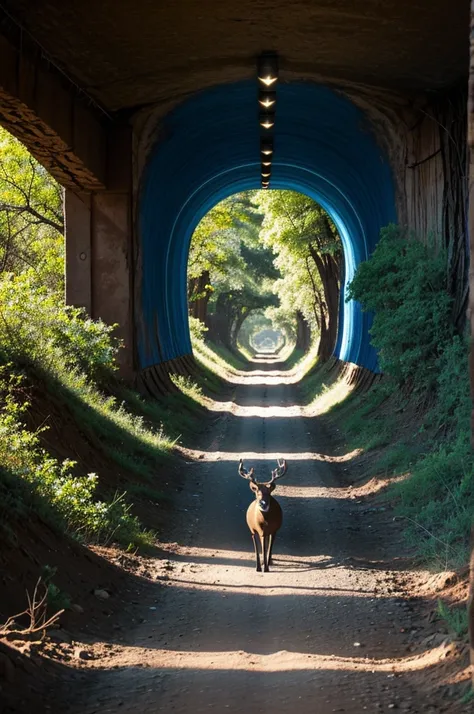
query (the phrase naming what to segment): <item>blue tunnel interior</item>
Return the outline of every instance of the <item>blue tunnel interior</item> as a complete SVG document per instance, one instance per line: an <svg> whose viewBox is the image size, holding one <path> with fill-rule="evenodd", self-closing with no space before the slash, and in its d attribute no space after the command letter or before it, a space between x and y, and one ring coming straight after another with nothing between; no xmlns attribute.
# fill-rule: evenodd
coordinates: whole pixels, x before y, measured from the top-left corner
<svg viewBox="0 0 474 714"><path fill-rule="evenodd" d="M260 188L260 131L258 120L257 81L224 85L204 91L183 103L166 117L159 142L151 153L144 173L139 200L139 233L141 264L141 293L137 310L139 367L143 369L191 353L187 308L187 263L190 239L198 222L220 200L239 191ZM271 188L297 190L312 197L328 211L338 227L343 243L345 263L345 286L351 280L359 263L369 257L379 238L380 228L396 220L394 187L389 162L376 140L369 121L362 111L341 94L324 86L306 83L291 83L278 86ZM344 303L344 285L341 294L340 320L335 356L377 372L377 355L370 342L371 315L364 314L354 301Z"/></svg>

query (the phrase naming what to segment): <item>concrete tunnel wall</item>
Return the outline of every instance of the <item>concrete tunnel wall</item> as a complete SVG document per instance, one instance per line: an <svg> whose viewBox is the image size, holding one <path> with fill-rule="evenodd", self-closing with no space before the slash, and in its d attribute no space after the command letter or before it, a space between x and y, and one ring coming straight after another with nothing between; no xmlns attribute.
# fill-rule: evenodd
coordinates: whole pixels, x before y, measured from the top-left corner
<svg viewBox="0 0 474 714"><path fill-rule="evenodd" d="M160 132L162 138L151 153L143 176L138 207L139 255L141 282L137 312L139 365L142 369L191 353L187 309L186 271L190 239L199 220L220 200L238 191L260 188L260 166L257 82L241 82L205 91L183 103L166 117ZM345 259L345 284L350 281L358 264L369 257L379 238L380 228L396 220L394 187L389 162L376 140L369 119L343 95L323 86L301 83L291 83L278 86L271 188L298 190L314 198L331 214L341 234ZM335 356L377 372L377 356L369 341L370 317L353 301L345 304L343 287L338 335Z"/></svg>

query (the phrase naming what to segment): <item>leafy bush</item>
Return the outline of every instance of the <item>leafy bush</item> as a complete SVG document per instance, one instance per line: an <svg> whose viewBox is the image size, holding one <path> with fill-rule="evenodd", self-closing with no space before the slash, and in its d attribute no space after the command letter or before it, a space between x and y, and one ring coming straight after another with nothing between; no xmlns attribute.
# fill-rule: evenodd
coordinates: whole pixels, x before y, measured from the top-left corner
<svg viewBox="0 0 474 714"><path fill-rule="evenodd" d="M115 369L115 358L119 343L111 334L115 326L108 326L100 320L94 321L87 317L83 309L65 306L57 294L38 284L34 270L29 270L18 275L4 274L0 280L0 343L7 359L23 362L27 361L40 363L56 371L75 369L86 371L90 377L97 377L103 372Z"/></svg>
<svg viewBox="0 0 474 714"><path fill-rule="evenodd" d="M439 428L444 427L447 433L451 432L456 433L464 432L469 439L471 409L472 405L470 391L468 363L469 351L469 339L455 335L452 340L445 345L442 353L436 363L437 376L436 381L436 391L437 397L435 406L429 416L429 420Z"/></svg>
<svg viewBox="0 0 474 714"><path fill-rule="evenodd" d="M437 608L437 613L440 618L444 620L451 631L458 637L462 637L468 633L468 615L466 607L460 608L450 608L447 603L440 599L438 599Z"/></svg>
<svg viewBox="0 0 474 714"><path fill-rule="evenodd" d="M195 317L189 316L189 326L191 338L193 340L203 340L206 332L209 330L202 321Z"/></svg>
<svg viewBox="0 0 474 714"><path fill-rule="evenodd" d="M441 252L435 255L430 247L408 237L405 232L393 225L383 230L380 242L370 260L360 266L349 290L349 297L361 301L363 309L375 312L371 341L378 348L382 370L392 376L369 393L358 398L357 407L346 420L346 429L357 436L358 445L367 449L385 433L392 442L394 434L400 433L400 440L378 458L376 468L393 473L408 473L408 477L393 486L392 491L397 500L397 512L406 519L408 537L424 560L437 561L444 569L466 562L470 529L474 512L474 460L470 444L470 420L471 406L468 365L469 340L455 334L451 322L451 301L446 284L446 255ZM429 410L423 414L413 408L412 390L422 395L430 393ZM404 415L406 408L411 415L414 429L401 428L399 413ZM386 396L391 400L382 410L378 407ZM397 386L406 385L412 389L393 390Z"/></svg>
<svg viewBox="0 0 474 714"><path fill-rule="evenodd" d="M3 471L11 481L18 480L29 486L29 495L40 508L43 516L60 525L66 530L87 541L107 542L113 539L128 546L149 542L152 535L143 532L137 519L130 514L130 507L125 500L125 494L116 494L110 502L97 500L95 496L98 480L97 475L92 473L85 476L75 476L74 471L75 463L67 459L61 462L47 454L40 446L39 432L30 432L24 425L22 418L28 406L21 392L22 377L11 372L12 365L0 367L0 461ZM27 491L23 490L22 495L18 494L18 500L28 499Z"/></svg>
<svg viewBox="0 0 474 714"><path fill-rule="evenodd" d="M437 361L452 338L453 330L450 318L452 300L447 290L446 277L446 255L441 251L437 254L428 246L417 240L411 238L399 227L392 225L382 230L380 240L371 258L360 265L354 278L349 287L347 299L358 300L365 311L375 312L371 333L373 345L378 349L381 369L396 379L399 384L409 383L414 390L425 390L433 386L437 372Z"/></svg>

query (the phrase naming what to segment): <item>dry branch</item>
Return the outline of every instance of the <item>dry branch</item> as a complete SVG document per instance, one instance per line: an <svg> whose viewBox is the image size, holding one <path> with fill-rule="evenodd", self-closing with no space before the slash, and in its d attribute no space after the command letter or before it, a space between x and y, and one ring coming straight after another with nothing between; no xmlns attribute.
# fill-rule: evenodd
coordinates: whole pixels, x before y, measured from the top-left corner
<svg viewBox="0 0 474 714"><path fill-rule="evenodd" d="M58 619L65 609L58 610L55 614L48 618L47 615L47 602L48 590L41 577L39 577L34 589L32 597L27 590L26 595L28 602L28 606L25 610L10 617L7 620L0 628L0 637L7 637L18 636L23 637L41 633L45 634L46 629L57 624ZM17 620L24 616L29 616L29 626L22 628L17 626ZM41 596L39 592L41 584L43 586L44 592Z"/></svg>

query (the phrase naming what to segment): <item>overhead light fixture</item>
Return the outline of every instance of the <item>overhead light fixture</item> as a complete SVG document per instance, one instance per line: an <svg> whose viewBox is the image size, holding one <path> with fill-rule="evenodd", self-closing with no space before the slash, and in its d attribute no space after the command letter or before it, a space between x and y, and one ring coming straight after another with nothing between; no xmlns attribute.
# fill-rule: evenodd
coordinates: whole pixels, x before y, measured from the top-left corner
<svg viewBox="0 0 474 714"><path fill-rule="evenodd" d="M274 115L272 114L261 114L259 120L260 126L267 130L272 128L273 127L275 122L274 119Z"/></svg>
<svg viewBox="0 0 474 714"><path fill-rule="evenodd" d="M259 103L263 108L268 109L274 106L276 102L276 92L269 92L261 91L259 95Z"/></svg>
<svg viewBox="0 0 474 714"><path fill-rule="evenodd" d="M278 56L273 52L263 52L258 59L258 79L261 84L266 87L271 87L278 81Z"/></svg>
<svg viewBox="0 0 474 714"><path fill-rule="evenodd" d="M261 154L265 156L271 156L273 152L273 141L270 139L262 139L261 142Z"/></svg>
<svg viewBox="0 0 474 714"><path fill-rule="evenodd" d="M276 85L278 78L278 55L274 52L264 52L258 57L257 64L257 73L259 89L258 93L259 113L260 137L261 179L261 186L263 190L269 188L271 174L272 156L274 150L273 135L273 130L275 123L276 97Z"/></svg>

